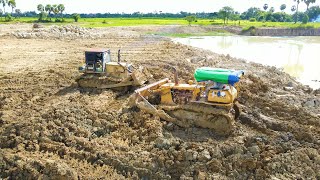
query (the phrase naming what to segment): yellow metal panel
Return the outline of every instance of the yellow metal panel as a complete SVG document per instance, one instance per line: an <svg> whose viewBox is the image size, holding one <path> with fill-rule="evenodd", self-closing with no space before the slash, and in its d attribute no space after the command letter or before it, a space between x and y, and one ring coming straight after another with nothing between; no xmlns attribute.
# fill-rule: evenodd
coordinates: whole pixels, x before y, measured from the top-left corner
<svg viewBox="0 0 320 180"><path fill-rule="evenodd" d="M234 87L230 86L231 88L228 90L217 90L213 89L208 92L208 101L210 102L227 103L233 103L233 102L237 95L237 91Z"/></svg>
<svg viewBox="0 0 320 180"><path fill-rule="evenodd" d="M195 101L197 96L198 96L201 91L201 87L197 87L199 88L195 88L193 92L192 99L190 100Z"/></svg>
<svg viewBox="0 0 320 180"><path fill-rule="evenodd" d="M167 88L163 89L162 88L161 95L161 104L173 104L172 96L171 91L171 89Z"/></svg>
<svg viewBox="0 0 320 180"><path fill-rule="evenodd" d="M123 67L118 64L108 64L110 63L106 64L106 69L107 75L111 77L124 78L128 77L128 72L125 68L127 67Z"/></svg>

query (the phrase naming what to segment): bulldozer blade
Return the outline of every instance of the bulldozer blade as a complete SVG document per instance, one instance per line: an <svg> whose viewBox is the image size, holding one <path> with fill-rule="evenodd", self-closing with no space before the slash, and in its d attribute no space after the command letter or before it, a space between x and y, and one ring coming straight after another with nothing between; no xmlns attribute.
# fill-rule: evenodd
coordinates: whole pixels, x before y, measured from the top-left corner
<svg viewBox="0 0 320 180"><path fill-rule="evenodd" d="M146 81L147 83L147 80L143 73L137 72L135 72L131 74L132 80L133 78L134 85L143 85Z"/></svg>
<svg viewBox="0 0 320 180"><path fill-rule="evenodd" d="M150 76L149 72L144 68L143 67L139 67L139 68L132 72L131 75L132 80L133 78L134 84L135 85L139 86L142 85L148 81L148 77Z"/></svg>
<svg viewBox="0 0 320 180"><path fill-rule="evenodd" d="M144 97L140 95L139 97L143 100L135 103L139 109L151 114L158 116L162 119L166 121L174 123L182 127L190 127L185 125L187 124L182 124L181 122L167 114L164 110L159 109L159 110L145 99Z"/></svg>

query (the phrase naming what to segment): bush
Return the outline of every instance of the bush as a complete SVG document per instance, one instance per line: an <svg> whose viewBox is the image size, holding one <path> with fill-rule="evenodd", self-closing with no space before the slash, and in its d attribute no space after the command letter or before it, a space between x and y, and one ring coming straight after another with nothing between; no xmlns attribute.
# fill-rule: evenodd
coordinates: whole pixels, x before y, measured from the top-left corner
<svg viewBox="0 0 320 180"><path fill-rule="evenodd" d="M302 19L302 23L305 24L307 24L309 21L309 16L306 14L305 14Z"/></svg>
<svg viewBox="0 0 320 180"><path fill-rule="evenodd" d="M299 12L292 15L293 20L296 20L296 17L298 22L302 22L303 21L303 17L306 15L302 12Z"/></svg>
<svg viewBox="0 0 320 180"><path fill-rule="evenodd" d="M255 36L256 34L256 27L255 26L251 26L249 27L243 28L242 33L243 33L250 32L248 33L252 36Z"/></svg>
<svg viewBox="0 0 320 180"><path fill-rule="evenodd" d="M274 22L279 22L272 16L271 16L269 21Z"/></svg>
<svg viewBox="0 0 320 180"><path fill-rule="evenodd" d="M55 19L55 22L59 22L57 23L62 22L66 22L65 19Z"/></svg>
<svg viewBox="0 0 320 180"><path fill-rule="evenodd" d="M285 22L293 22L293 20L292 16L285 16Z"/></svg>
<svg viewBox="0 0 320 180"><path fill-rule="evenodd" d="M72 18L73 18L75 22L79 22L77 21L81 18L79 14L75 13L73 15L72 13Z"/></svg>
<svg viewBox="0 0 320 180"><path fill-rule="evenodd" d="M251 36L255 36L256 34L256 29L254 28L250 30L250 34Z"/></svg>
<svg viewBox="0 0 320 180"><path fill-rule="evenodd" d="M184 18L186 19L184 20L187 20L189 24L189 26L190 26L192 22L196 21L196 17L194 16L188 16Z"/></svg>
<svg viewBox="0 0 320 180"><path fill-rule="evenodd" d="M47 17L47 13L45 12L41 12L40 14L39 12L39 17L38 21L42 22L45 21L46 17Z"/></svg>
<svg viewBox="0 0 320 180"><path fill-rule="evenodd" d="M12 21L12 16L10 14L6 14L5 18L5 22L6 20L7 22Z"/></svg>
<svg viewBox="0 0 320 180"><path fill-rule="evenodd" d="M249 26L251 27L246 27L241 30L243 31L250 31L251 29L255 29L255 26Z"/></svg>
<svg viewBox="0 0 320 180"><path fill-rule="evenodd" d="M263 19L265 19L263 15L262 15L258 17L258 21L262 21L261 22L265 20Z"/></svg>
<svg viewBox="0 0 320 180"><path fill-rule="evenodd" d="M250 18L249 21L252 22L256 22L256 18Z"/></svg>

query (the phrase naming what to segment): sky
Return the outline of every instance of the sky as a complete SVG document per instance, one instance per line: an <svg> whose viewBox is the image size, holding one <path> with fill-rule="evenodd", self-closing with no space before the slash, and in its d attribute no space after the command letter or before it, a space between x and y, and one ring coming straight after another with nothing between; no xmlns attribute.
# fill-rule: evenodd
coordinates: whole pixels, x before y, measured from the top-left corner
<svg viewBox="0 0 320 180"><path fill-rule="evenodd" d="M88 0L21 0L16 0L17 8L23 11L36 11L37 4L64 4L66 8L66 13L107 13L105 12L114 13L121 13L123 12L128 13L137 12L137 11L145 13L150 12L170 12L174 13L182 11L191 12L216 12L224 6L229 6L233 7L237 11L242 12L246 10L251 7L258 7L262 9L263 6L266 2L270 7L274 7L276 11L280 11L279 8L281 4L287 4L286 12L290 12L291 6L296 3L292 0ZM303 11L306 9L306 5L304 3L300 3L299 10ZM315 5L320 5L319 0Z"/></svg>

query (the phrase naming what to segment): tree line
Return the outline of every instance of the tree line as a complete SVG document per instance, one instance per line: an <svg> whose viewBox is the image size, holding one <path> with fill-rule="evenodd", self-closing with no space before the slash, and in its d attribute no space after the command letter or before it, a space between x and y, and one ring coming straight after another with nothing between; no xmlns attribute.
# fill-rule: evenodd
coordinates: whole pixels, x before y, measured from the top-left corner
<svg viewBox="0 0 320 180"><path fill-rule="evenodd" d="M296 6L291 7L292 15L285 13L284 10L285 10L287 5L283 4L278 8L282 11L280 12L275 12L275 8L271 7L269 8L267 4L264 4L262 9L256 7L252 7L250 8L246 11L242 13L241 14L235 11L232 7L228 6L224 7L218 12L218 17L216 17L224 20L224 24L227 24L229 19L230 20L234 21L241 20L258 21L263 22L292 22L296 23L299 21L305 23L315 20L320 14L320 7L318 6L314 6L309 8L304 12L298 12Z"/></svg>
<svg viewBox="0 0 320 180"><path fill-rule="evenodd" d="M53 15L55 18L55 22L62 22L63 20L63 13L65 10L65 6L62 4L53 4L55 5L48 4L44 6L45 5L39 4L37 5L37 9L39 12L39 21L44 22L51 22ZM60 20L59 18L60 16Z"/></svg>
<svg viewBox="0 0 320 180"><path fill-rule="evenodd" d="M310 4L312 4L316 2L316 0L293 0L295 4L291 6L290 10L291 10L293 14L291 15L284 13L284 11L287 7L287 5L285 4L281 4L279 8L281 12L275 13L275 9L276 8L272 7L269 8L268 4L264 4L263 7L263 11L258 8L249 8L246 12L242 13L240 18L243 19L247 19L254 18L259 21L263 21L282 22L293 22L293 20L296 24L298 20L304 23L314 20L320 15L320 10L319 6L314 6L310 8L309 9ZM305 3L308 9L304 12L299 12L299 6L301 2Z"/></svg>
<svg viewBox="0 0 320 180"><path fill-rule="evenodd" d="M218 12L208 13L204 12L192 13L182 11L178 13L164 13L160 11L159 12L147 13L136 12L132 13L106 13L84 14L64 14L65 8L63 4L54 5L49 4L45 5L45 6L41 4L37 5L37 10L39 13L32 11L22 13L19 9L14 10L16 6L15 0L0 0L0 5L3 4L3 9L4 10L0 9L0 17L4 14L7 16L20 17L38 17L38 20L42 22L52 22L52 18L55 18L54 22L63 22L65 18L73 18L76 22L80 17L87 18L184 18L190 23L197 20L195 18L212 19L222 19L224 24L228 24L229 21L247 20L251 21L274 22L298 22L298 21L306 23L309 21L315 20L320 14L320 10L319 6L308 7L312 4L316 2L316 0L292 0L295 4L289 8L293 14L288 14L284 12L288 7L285 3L276 8L271 6L270 8L268 4L263 4L260 8L256 7L252 7L242 13L235 11L232 7L228 6L221 8ZM303 1L307 6L307 10L304 12L299 12L299 6ZM11 14L6 13L6 6L13 8ZM280 10L280 12L275 12L276 9Z"/></svg>
<svg viewBox="0 0 320 180"><path fill-rule="evenodd" d="M65 21L63 12L65 11L65 6L62 4L57 4L59 5L54 4L54 5L49 4L45 5L39 4L37 6L37 10L40 12L38 21L41 22L52 22L52 17L55 17L55 22L63 22ZM75 13L71 15L67 14L66 17L70 18L71 16L77 23L80 16L80 15Z"/></svg>
<svg viewBox="0 0 320 180"><path fill-rule="evenodd" d="M12 15L15 14L21 14L21 10L19 9L15 9L17 5L15 0L0 0L0 5L2 5L3 9L0 9L0 14L1 20L4 14L5 16L5 20L7 21L11 21L12 19ZM11 14L6 12L6 9L7 5L10 9L11 7Z"/></svg>

